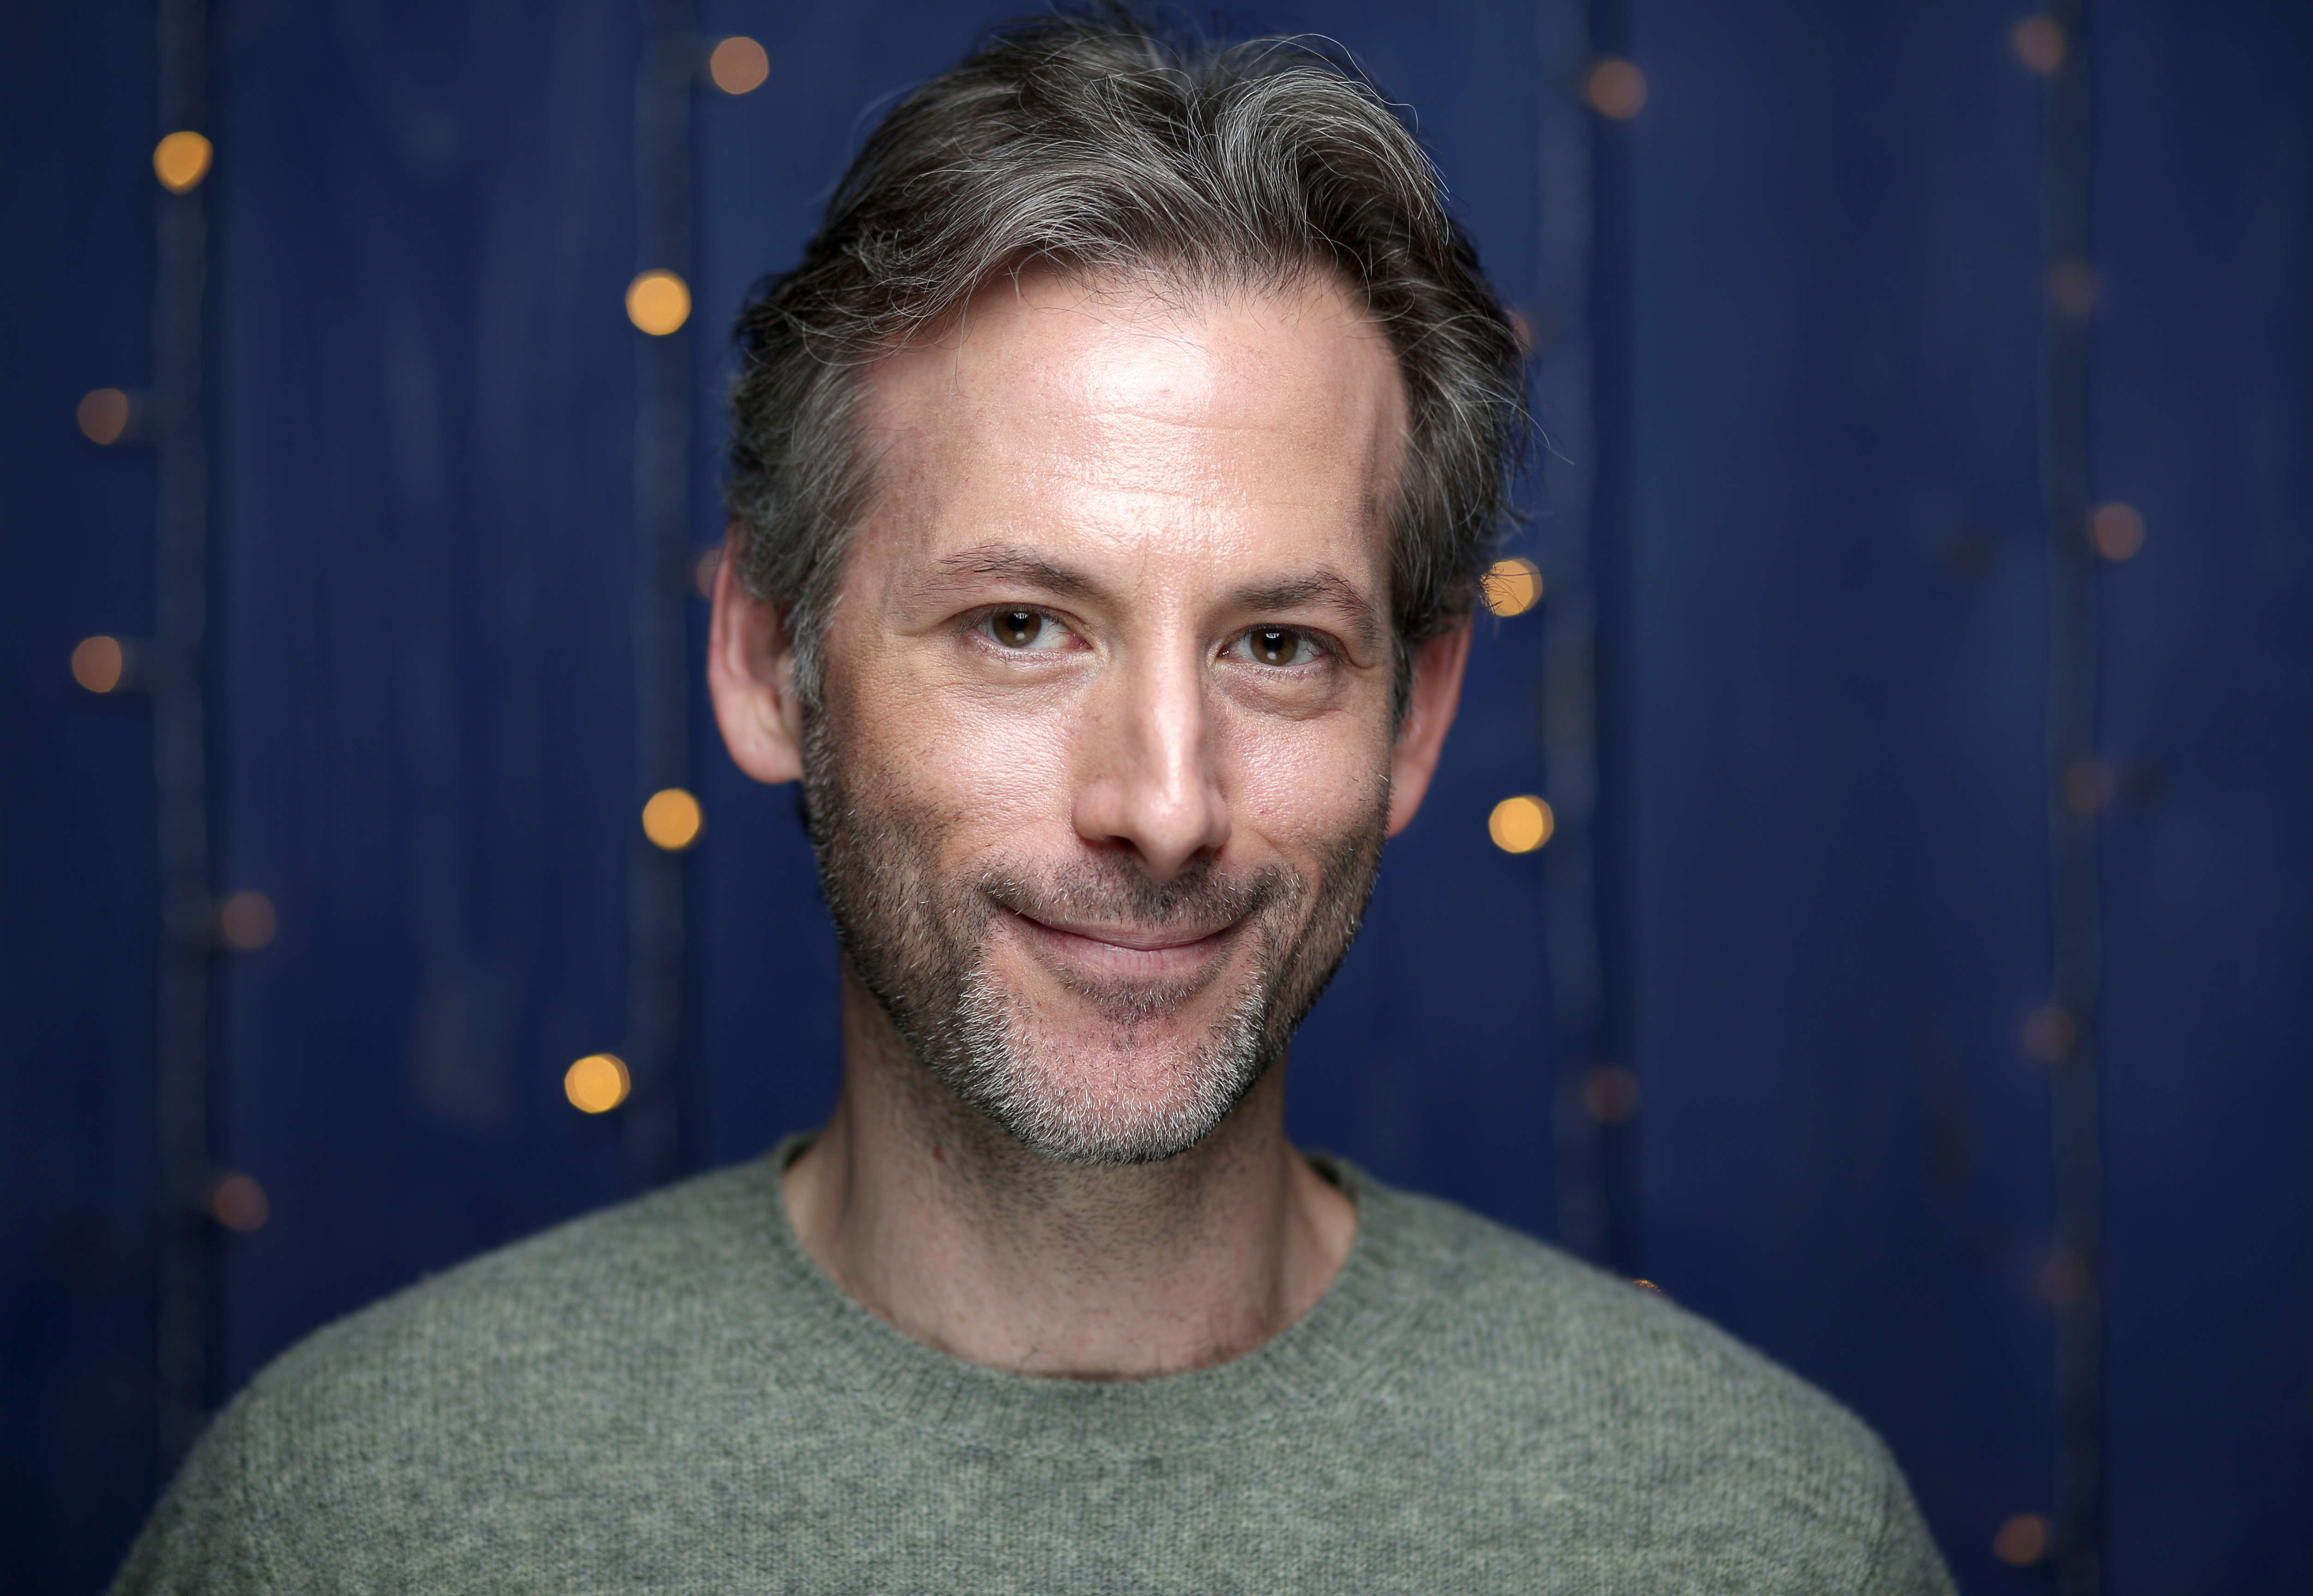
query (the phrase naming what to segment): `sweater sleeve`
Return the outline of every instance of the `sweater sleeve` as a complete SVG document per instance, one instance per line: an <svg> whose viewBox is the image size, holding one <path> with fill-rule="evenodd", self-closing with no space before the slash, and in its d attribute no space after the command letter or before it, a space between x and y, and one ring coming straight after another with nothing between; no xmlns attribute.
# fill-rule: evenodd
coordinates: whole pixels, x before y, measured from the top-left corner
<svg viewBox="0 0 2313 1596"><path fill-rule="evenodd" d="M271 1588L260 1569L247 1487L246 1399L233 1403L205 1431L144 1528L110 1588L110 1596L251 1596Z"/></svg>
<svg viewBox="0 0 2313 1596"><path fill-rule="evenodd" d="M1886 1469L1881 1523L1860 1588L1860 1596L1956 1596L1953 1583L1899 1469L1889 1458Z"/></svg>

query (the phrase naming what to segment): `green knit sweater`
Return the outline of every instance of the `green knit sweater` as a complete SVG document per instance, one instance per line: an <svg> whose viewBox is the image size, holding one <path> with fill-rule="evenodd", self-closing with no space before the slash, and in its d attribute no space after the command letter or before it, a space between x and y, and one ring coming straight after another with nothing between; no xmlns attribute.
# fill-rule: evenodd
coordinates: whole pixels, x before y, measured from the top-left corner
<svg viewBox="0 0 2313 1596"><path fill-rule="evenodd" d="M1670 1302L1459 1210L1327 1165L1359 1206L1360 1232L1335 1285L1305 1319L1248 1356L1191 1374L1109 1384L1024 1377L957 1361L903 1337L856 1305L807 1259L787 1219L777 1154L593 1215L428 1281L312 1337L266 1370L208 1430L130 1555L116 1592L1947 1592L1951 1588L1895 1466L1873 1434L1831 1400Z"/></svg>

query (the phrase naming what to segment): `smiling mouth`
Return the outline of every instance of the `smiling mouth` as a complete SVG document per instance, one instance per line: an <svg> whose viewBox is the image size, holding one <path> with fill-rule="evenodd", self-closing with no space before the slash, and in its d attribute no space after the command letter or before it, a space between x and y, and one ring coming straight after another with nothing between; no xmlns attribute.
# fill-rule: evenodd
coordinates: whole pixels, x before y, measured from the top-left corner
<svg viewBox="0 0 2313 1596"><path fill-rule="evenodd" d="M1217 929L1052 924L1006 907L999 911L1036 953L1106 976L1162 980L1192 977L1205 972L1233 942L1244 921L1233 921Z"/></svg>

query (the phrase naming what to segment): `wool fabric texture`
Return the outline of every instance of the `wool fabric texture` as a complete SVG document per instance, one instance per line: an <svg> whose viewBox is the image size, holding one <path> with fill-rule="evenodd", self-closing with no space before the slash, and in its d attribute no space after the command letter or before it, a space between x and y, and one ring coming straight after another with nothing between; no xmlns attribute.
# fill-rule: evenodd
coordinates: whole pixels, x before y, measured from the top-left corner
<svg viewBox="0 0 2313 1596"><path fill-rule="evenodd" d="M115 1592L1949 1592L1951 1586L1897 1469L1876 1436L1834 1401L1673 1303L1447 1204L1389 1189L1343 1163L1319 1162L1359 1205L1359 1235L1335 1284L1305 1318L1250 1355L1200 1372L1129 1382L1026 1378L953 1359L875 1320L810 1262L789 1225L780 1183L792 1143L763 1159L582 1219L431 1279L313 1335L266 1369L209 1428L130 1554Z"/></svg>

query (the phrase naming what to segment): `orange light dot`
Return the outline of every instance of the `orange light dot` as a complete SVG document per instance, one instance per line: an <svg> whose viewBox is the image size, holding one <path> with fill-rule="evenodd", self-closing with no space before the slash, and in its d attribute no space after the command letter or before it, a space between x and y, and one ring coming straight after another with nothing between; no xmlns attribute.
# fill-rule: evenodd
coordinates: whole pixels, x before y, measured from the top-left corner
<svg viewBox="0 0 2313 1596"><path fill-rule="evenodd" d="M1521 854L1535 851L1546 843L1554 830L1554 813L1547 802L1538 796L1528 794L1504 799L1493 808L1489 819L1489 833L1495 844L1508 853Z"/></svg>
<svg viewBox="0 0 2313 1596"><path fill-rule="evenodd" d="M89 391L80 401L75 411L76 423L84 435L98 445L110 445L119 441L128 430L132 415L132 401L122 390L101 388Z"/></svg>
<svg viewBox="0 0 2313 1596"><path fill-rule="evenodd" d="M2058 1248L2044 1261L2036 1282L2041 1295L2050 1305L2062 1311L2075 1306L2086 1297L2093 1282L2088 1260L2071 1248Z"/></svg>
<svg viewBox="0 0 2313 1596"><path fill-rule="evenodd" d="M2047 1520L2036 1514L2022 1513L2012 1516L2003 1522L1995 1535L1992 1548L1995 1557L2012 1566L2028 1566L2042 1561L2047 1555L2053 1539Z"/></svg>
<svg viewBox="0 0 2313 1596"><path fill-rule="evenodd" d="M2018 21L2010 30L2010 42L2016 57L2029 70L2040 75L2051 75L2061 68L2070 50L2062 26L2046 16L2033 16Z"/></svg>
<svg viewBox="0 0 2313 1596"><path fill-rule="evenodd" d="M2022 1033L2026 1053L2041 1063L2059 1064L2071 1056L2079 1040L2079 1022L2062 1007L2051 1004L2036 1010L2027 1018Z"/></svg>
<svg viewBox="0 0 2313 1596"><path fill-rule="evenodd" d="M703 811L697 799L682 788L667 788L654 794L646 802L642 812L642 824L647 838L664 850L679 851L694 844L703 829Z"/></svg>
<svg viewBox="0 0 2313 1596"><path fill-rule="evenodd" d="M2095 309L2101 294L2100 279L2093 267L2086 260L2061 260L2048 270L2048 292L2050 303L2061 315L2076 320L2089 316Z"/></svg>
<svg viewBox="0 0 2313 1596"><path fill-rule="evenodd" d="M1494 563L1482 578L1482 590L1487 606L1496 616L1509 617L1522 614L1534 608L1544 594L1543 578L1537 566L1529 559L1511 557Z"/></svg>
<svg viewBox="0 0 2313 1596"><path fill-rule="evenodd" d="M1627 1123L1636 1116L1641 1102L1640 1084L1633 1072L1621 1065L1605 1065L1592 1071L1582 1084L1583 1103L1594 1119L1603 1125L1614 1126Z"/></svg>
<svg viewBox="0 0 2313 1596"><path fill-rule="evenodd" d="M670 270L646 270L632 279L624 300L630 322L646 334L663 337L675 332L687 321L691 307L690 293L682 277Z"/></svg>
<svg viewBox="0 0 2313 1596"><path fill-rule="evenodd" d="M749 93L768 80L770 64L764 48L753 39L744 36L734 36L721 40L709 57L709 75L717 88L734 96Z"/></svg>
<svg viewBox="0 0 2313 1596"><path fill-rule="evenodd" d="M217 933L225 944L241 951L255 951L270 944L278 931L276 909L268 896L259 891L249 890L233 894L223 900L217 910Z"/></svg>
<svg viewBox="0 0 2313 1596"><path fill-rule="evenodd" d="M169 134L156 144L153 157L154 169L161 183L172 193L183 194L198 186L210 169L214 149L209 140L197 131L182 130Z"/></svg>
<svg viewBox="0 0 2313 1596"><path fill-rule="evenodd" d="M233 1231L246 1232L257 1231L269 1219L269 1201L259 1182L246 1174L229 1173L217 1179L209 1191L208 1208L215 1221Z"/></svg>
<svg viewBox="0 0 2313 1596"><path fill-rule="evenodd" d="M2091 518L2089 530L2090 540L2098 554L2114 562L2127 561L2141 550L2145 539L2145 523L2140 512L2124 503L2115 503L2098 507Z"/></svg>
<svg viewBox="0 0 2313 1596"><path fill-rule="evenodd" d="M600 1053L584 1057L573 1063L564 1075L564 1091L568 1101L581 1111L591 1115L604 1113L624 1102L632 1086L627 1065L614 1054Z"/></svg>
<svg viewBox="0 0 2313 1596"><path fill-rule="evenodd" d="M75 648L70 659L71 672L78 685L93 693L107 694L119 687L125 674L126 656L119 641L107 635L86 638Z"/></svg>
<svg viewBox="0 0 2313 1596"><path fill-rule="evenodd" d="M1638 115L1647 103L1649 90L1644 75L1633 63L1610 57L1597 61L1587 74L1584 83L1585 99L1600 114L1614 120L1628 120Z"/></svg>

